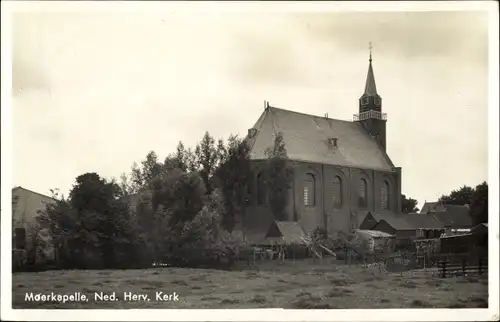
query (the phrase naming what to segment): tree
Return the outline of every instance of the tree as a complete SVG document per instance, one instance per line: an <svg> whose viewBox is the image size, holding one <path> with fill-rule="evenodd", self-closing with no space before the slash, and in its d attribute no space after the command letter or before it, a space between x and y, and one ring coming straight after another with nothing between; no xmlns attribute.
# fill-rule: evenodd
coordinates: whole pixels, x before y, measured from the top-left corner
<svg viewBox="0 0 500 322"><path fill-rule="evenodd" d="M418 203L417 200L411 198L407 198L406 195L402 194L402 207L401 211L404 213L415 213L419 211L419 209L417 206Z"/></svg>
<svg viewBox="0 0 500 322"><path fill-rule="evenodd" d="M101 177L96 173L86 173L77 177L75 184L70 192L68 200L62 199L56 199L56 203L47 205L38 218L39 223L49 228L58 266L64 268L107 268L132 267L138 262L137 257L140 252L137 246L141 242L138 238L137 227L131 217L128 206L119 199L119 187L113 182L109 182Z"/></svg>
<svg viewBox="0 0 500 322"><path fill-rule="evenodd" d="M153 191L151 202L153 211L157 211L162 207L170 213L171 217L169 223L172 226L192 220L195 216L202 208L206 191L203 180L199 174L195 172L191 173L186 173L180 171L165 178L158 182Z"/></svg>
<svg viewBox="0 0 500 322"><path fill-rule="evenodd" d="M472 201L472 197L474 192L474 189L468 186L464 185L464 186L457 190L453 190L449 195L442 195L439 199L439 201L445 203L443 204L456 205L470 205Z"/></svg>
<svg viewBox="0 0 500 322"><path fill-rule="evenodd" d="M488 223L488 183L484 182L478 185L477 185L472 196L472 200L470 206L470 216L472 217L474 225L482 223Z"/></svg>
<svg viewBox="0 0 500 322"><path fill-rule="evenodd" d="M186 149L180 140L177 146L175 153L168 156L165 161L164 164L167 169L178 169L184 172L189 171L192 166L190 163L192 160L192 156L190 155L191 151Z"/></svg>
<svg viewBox="0 0 500 322"><path fill-rule="evenodd" d="M246 208L248 197L248 185L251 174L249 155L249 147L246 141L242 140L236 136L231 135L228 140L227 147L219 141L217 152L219 156L219 164L214 174L213 186L218 188L222 195L224 208L220 210L222 213L221 225L229 232L233 230L237 223L242 221Z"/></svg>
<svg viewBox="0 0 500 322"><path fill-rule="evenodd" d="M288 200L289 189L290 189L293 176L293 169L290 165L287 154L284 139L281 133L276 133L273 147L267 149L265 153L268 159L266 161L266 172L267 182L270 193L269 200L272 211L276 219L281 220L287 220L286 207Z"/></svg>
<svg viewBox="0 0 500 322"><path fill-rule="evenodd" d="M215 141L213 137L206 131L200 143L197 145L195 150L196 160L199 170L200 175L203 180L208 194L212 193L212 189L210 180L214 173L216 169L218 158L218 154L215 145Z"/></svg>

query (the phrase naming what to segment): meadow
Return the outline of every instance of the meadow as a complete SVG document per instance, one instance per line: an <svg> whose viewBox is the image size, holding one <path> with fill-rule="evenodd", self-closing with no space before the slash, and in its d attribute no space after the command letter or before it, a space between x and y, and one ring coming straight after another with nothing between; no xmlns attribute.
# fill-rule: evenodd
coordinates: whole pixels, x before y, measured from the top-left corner
<svg viewBox="0 0 500 322"><path fill-rule="evenodd" d="M35 273L13 273L13 309L129 309L146 308L171 309L270 308L309 309L365 309L388 308L484 308L488 306L488 278L475 276L442 278L428 272L396 274L383 273L377 268L369 268L358 265L350 266L338 261L315 261L308 259L294 261L288 260L283 262L275 261L260 263L257 267L230 271L165 267L140 270L83 270L51 271ZM29 292L66 294L80 291L90 297L88 302L61 303L57 302L25 302L25 294ZM94 292L116 293L118 301L94 301ZM155 298L158 291L168 294L174 292L179 296L179 301L160 301ZM149 300L125 301L123 296L124 292L148 295Z"/></svg>

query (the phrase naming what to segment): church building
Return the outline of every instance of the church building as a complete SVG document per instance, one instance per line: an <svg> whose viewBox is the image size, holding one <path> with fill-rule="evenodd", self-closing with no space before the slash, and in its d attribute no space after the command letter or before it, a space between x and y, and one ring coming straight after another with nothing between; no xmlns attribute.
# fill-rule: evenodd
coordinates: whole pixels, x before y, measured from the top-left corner
<svg viewBox="0 0 500 322"><path fill-rule="evenodd" d="M377 91L370 52L368 71L364 92L359 99L359 109L351 121L340 120L291 111L270 106L266 101L265 109L253 127L248 130L247 141L250 147L250 154L254 176L250 185L250 195L243 225L247 236L254 240L262 239L268 228L274 220L269 204L268 196L269 192L263 175L266 149L273 146L276 134L281 132L293 170L293 180L286 210L286 221L297 222L307 234L318 227L324 228L329 235L339 231L348 232L358 228L364 217L368 212L400 214L401 206L401 168L394 165L386 151L386 130L387 116L382 109L382 99Z"/></svg>

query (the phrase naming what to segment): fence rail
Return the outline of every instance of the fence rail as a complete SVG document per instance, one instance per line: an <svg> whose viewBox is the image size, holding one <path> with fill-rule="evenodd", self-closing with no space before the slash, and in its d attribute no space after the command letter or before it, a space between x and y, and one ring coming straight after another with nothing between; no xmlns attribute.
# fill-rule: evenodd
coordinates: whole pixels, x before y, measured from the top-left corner
<svg viewBox="0 0 500 322"><path fill-rule="evenodd" d="M480 275L480 276L488 274L488 258L481 258L474 261L470 260L463 259L461 262L444 260L438 262L438 266L440 277L445 278L450 276L463 275Z"/></svg>

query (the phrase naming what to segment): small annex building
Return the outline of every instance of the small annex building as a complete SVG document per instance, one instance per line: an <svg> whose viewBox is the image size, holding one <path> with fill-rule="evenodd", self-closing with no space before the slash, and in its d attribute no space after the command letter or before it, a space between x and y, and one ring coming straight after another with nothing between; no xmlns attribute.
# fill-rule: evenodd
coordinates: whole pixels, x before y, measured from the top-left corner
<svg viewBox="0 0 500 322"><path fill-rule="evenodd" d="M365 230L372 230L381 231L391 235L394 235L397 240L414 240L420 238L439 238L444 231L445 231L444 226L438 219L433 216L429 216L417 214L398 214L386 213L380 214L371 212L366 215L359 228Z"/></svg>

